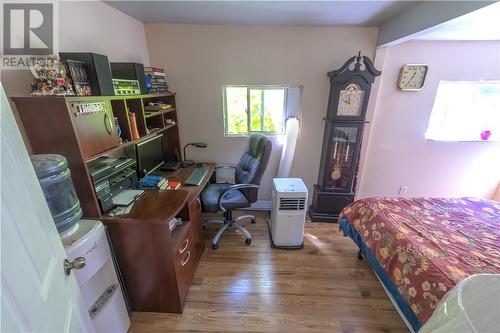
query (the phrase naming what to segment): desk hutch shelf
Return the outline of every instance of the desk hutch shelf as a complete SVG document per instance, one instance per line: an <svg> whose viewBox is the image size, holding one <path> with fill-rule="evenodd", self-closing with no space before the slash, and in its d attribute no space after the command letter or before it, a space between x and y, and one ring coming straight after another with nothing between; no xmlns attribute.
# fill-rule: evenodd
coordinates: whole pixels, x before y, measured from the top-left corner
<svg viewBox="0 0 500 333"><path fill-rule="evenodd" d="M129 96L106 96L66 97L42 96L12 97L14 102L33 153L37 154L54 153L65 156L68 161L77 194L80 200L85 217L98 219L101 215L86 162L105 155L115 156L123 152L129 156L134 156L127 151L137 143L158 134L163 134L165 160L176 160L180 151L179 130L177 123L177 111L174 93ZM154 116L150 116L145 113L144 108L150 102L161 102L172 105L172 109ZM134 140L130 123L130 112L135 115L139 138ZM116 133L115 118L121 130L120 136ZM175 125L165 123L165 119L173 119Z"/></svg>

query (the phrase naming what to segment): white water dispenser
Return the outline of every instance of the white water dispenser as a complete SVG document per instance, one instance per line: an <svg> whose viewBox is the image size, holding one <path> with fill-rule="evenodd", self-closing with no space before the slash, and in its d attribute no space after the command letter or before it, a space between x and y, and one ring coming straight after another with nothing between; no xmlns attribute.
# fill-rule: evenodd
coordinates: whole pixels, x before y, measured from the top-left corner
<svg viewBox="0 0 500 333"><path fill-rule="evenodd" d="M73 227L60 235L64 245L69 261L73 261L79 257L85 258L85 264L83 268L71 271L75 276L81 290L84 306L94 325L96 332L126 333L130 325L130 321L121 287L115 269L104 227L100 221L86 220L80 220Z"/></svg>

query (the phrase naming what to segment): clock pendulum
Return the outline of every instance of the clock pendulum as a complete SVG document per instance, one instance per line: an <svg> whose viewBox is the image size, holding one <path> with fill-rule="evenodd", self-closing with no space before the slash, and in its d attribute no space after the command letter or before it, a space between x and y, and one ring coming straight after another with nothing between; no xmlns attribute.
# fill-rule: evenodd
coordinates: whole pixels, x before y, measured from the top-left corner
<svg viewBox="0 0 500 333"><path fill-rule="evenodd" d="M333 169L331 173L331 179L334 181L336 181L341 178L341 172L342 166L340 160L342 159L337 157L341 154L337 154L338 142L335 143L334 153L333 157L334 163Z"/></svg>

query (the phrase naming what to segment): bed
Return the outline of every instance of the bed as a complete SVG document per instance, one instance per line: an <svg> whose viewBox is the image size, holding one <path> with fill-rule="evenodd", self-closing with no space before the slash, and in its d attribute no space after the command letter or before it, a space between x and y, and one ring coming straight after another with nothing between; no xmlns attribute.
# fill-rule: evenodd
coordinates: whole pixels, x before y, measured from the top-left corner
<svg viewBox="0 0 500 333"><path fill-rule="evenodd" d="M429 319L438 303L450 289L463 279L474 274L485 273L500 273L500 203L494 201L471 198L387 198L375 197L356 201L343 210L339 218L341 230L355 242L360 250L359 255L366 258L409 327L415 332Z"/></svg>

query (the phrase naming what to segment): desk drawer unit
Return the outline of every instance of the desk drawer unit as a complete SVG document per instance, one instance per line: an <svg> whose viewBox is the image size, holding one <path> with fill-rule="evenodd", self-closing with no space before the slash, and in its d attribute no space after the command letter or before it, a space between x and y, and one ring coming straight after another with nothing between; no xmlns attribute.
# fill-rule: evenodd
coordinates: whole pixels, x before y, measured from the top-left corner
<svg viewBox="0 0 500 333"><path fill-rule="evenodd" d="M189 206L189 212L191 224L193 235L193 240L198 254L202 253L204 249L204 242L202 226L201 205L200 199L197 198L191 202Z"/></svg>
<svg viewBox="0 0 500 333"><path fill-rule="evenodd" d="M193 233L193 226L190 221L189 229L182 241L179 242L179 246L176 247L174 255L174 263L177 276L177 281L181 301L183 304L190 285L191 280L195 270L198 257L198 252L196 248Z"/></svg>
<svg viewBox="0 0 500 333"><path fill-rule="evenodd" d="M202 189L201 187L188 187L187 190L180 189L175 191L149 190L135 203L131 211L118 217L107 215L100 218L108 228L117 259L124 278L125 284L131 303L133 311L138 311L172 313L182 313L188 291L194 274L204 248L203 235L201 228L202 217L198 198ZM181 218L184 222L171 231L168 224L174 217ZM169 179L185 179L179 176L169 176Z"/></svg>

